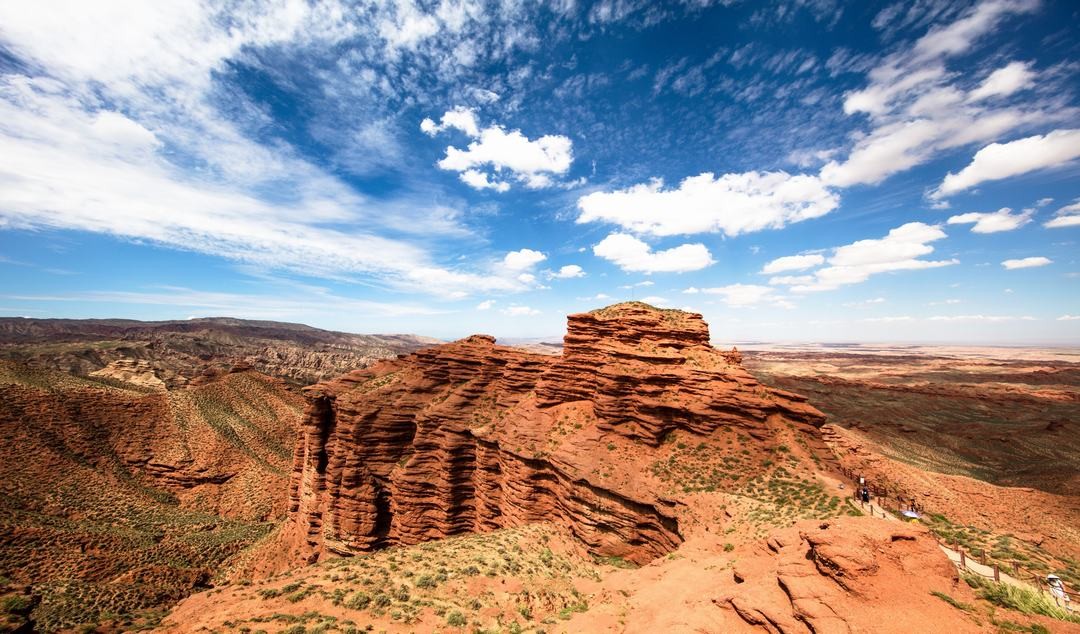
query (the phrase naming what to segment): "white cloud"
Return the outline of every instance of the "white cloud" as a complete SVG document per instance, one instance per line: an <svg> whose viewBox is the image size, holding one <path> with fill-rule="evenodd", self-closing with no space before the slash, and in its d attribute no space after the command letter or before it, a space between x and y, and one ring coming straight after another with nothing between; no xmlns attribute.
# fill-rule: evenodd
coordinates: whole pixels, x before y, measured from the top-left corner
<svg viewBox="0 0 1080 634"><path fill-rule="evenodd" d="M443 131L450 129L457 129L474 138L480 136L480 130L473 110L458 106L444 113L441 118L441 124L436 124L431 118L425 118L420 125L421 130L432 137Z"/></svg>
<svg viewBox="0 0 1080 634"><path fill-rule="evenodd" d="M1074 315L1066 314L1057 318L1057 321L1069 321L1080 320L1080 315Z"/></svg>
<svg viewBox="0 0 1080 634"><path fill-rule="evenodd" d="M971 231L975 233L994 233L1014 230L1029 223L1035 209L1029 209L1017 214L1013 214L1010 208L1006 207L994 212L971 212L949 217L946 224L974 224Z"/></svg>
<svg viewBox="0 0 1080 634"><path fill-rule="evenodd" d="M1061 208L1056 213L1056 217L1043 224L1048 228L1063 228L1067 227L1080 226L1080 200Z"/></svg>
<svg viewBox="0 0 1080 634"><path fill-rule="evenodd" d="M787 285L791 286L798 285L811 284L815 278L813 275L799 275L797 276L774 276L769 279L768 283L771 285Z"/></svg>
<svg viewBox="0 0 1080 634"><path fill-rule="evenodd" d="M1036 74L1030 70L1030 64L1017 61L993 72L975 89L968 94L968 101L972 102L996 96L1008 96L1033 84Z"/></svg>
<svg viewBox="0 0 1080 634"><path fill-rule="evenodd" d="M1051 132L1045 135L1037 135L1006 143L993 143L978 151L970 164L958 173L948 173L932 196L938 198L948 196L973 187L983 182L1002 179L1038 170L1061 165L1080 157L1080 129L1064 129Z"/></svg>
<svg viewBox="0 0 1080 634"><path fill-rule="evenodd" d="M638 287L648 287L656 285L652 280L643 280L643 281L631 284L622 285L618 288L623 289L630 289Z"/></svg>
<svg viewBox="0 0 1080 634"><path fill-rule="evenodd" d="M909 316L887 316L883 317L863 318L861 321L874 323L877 322L887 323L892 322L900 322L913 321L913 318Z"/></svg>
<svg viewBox="0 0 1080 634"><path fill-rule="evenodd" d="M656 306L666 306L670 301L666 298L658 296L647 296L639 300L645 303Z"/></svg>
<svg viewBox="0 0 1080 634"><path fill-rule="evenodd" d="M945 238L946 234L939 227L914 221L893 229L884 238L862 240L832 249L832 254L824 260L827 266L812 272L812 281L805 280L807 276L794 276L790 278L774 278L780 284L790 284L793 292L806 292L832 290L844 285L861 283L873 275L888 272L934 268L951 265L959 262L955 259L932 261L918 258L932 253L934 249L929 243Z"/></svg>
<svg viewBox="0 0 1080 634"><path fill-rule="evenodd" d="M844 109L846 114L866 113L871 121L870 131L853 134L854 144L846 159L829 161L820 171L821 180L830 186L846 187L858 184L875 184L894 174L924 163L943 150L991 141L1012 130L1032 124L1074 119L1070 109L1057 102L1034 99L1019 103L1002 103L988 97L1022 89L1029 84L1031 71L1026 64L1015 62L997 71L970 91L966 88L971 82L968 75L949 71L945 64L949 58L965 52L991 33L1005 16L1031 11L1037 4L1036 0L988 0L977 5L950 24L932 29L915 44L886 57L868 75L869 80L865 88L845 94Z"/></svg>
<svg viewBox="0 0 1080 634"><path fill-rule="evenodd" d="M491 188L503 193L511 187L506 181L491 178L492 174L503 174L507 172L516 180L533 189L548 187L556 183L550 176L566 174L573 160L572 143L568 137L557 135L546 135L531 141L518 130L508 131L496 124L480 130L472 110L458 107L445 113L439 126L429 118L421 121L421 130L433 136L449 128L458 128L474 139L464 150L452 146L447 147L445 156L437 163L441 169L460 172L462 181L477 189ZM480 169L492 170L490 174Z"/></svg>
<svg viewBox="0 0 1080 634"><path fill-rule="evenodd" d="M459 174L459 179L463 182L478 190L488 189L492 189L498 192L507 192L510 188L510 184L503 181L491 181L487 173L472 169L467 169Z"/></svg>
<svg viewBox="0 0 1080 634"><path fill-rule="evenodd" d="M572 264L563 266L557 271L550 271L546 272L547 279L568 279L584 277L585 273L583 269L579 265Z"/></svg>
<svg viewBox="0 0 1080 634"><path fill-rule="evenodd" d="M1028 268L1039 267L1051 264L1052 260L1042 256L1034 256L1018 259L1009 259L1000 263L1003 267L1010 270Z"/></svg>
<svg viewBox="0 0 1080 634"><path fill-rule="evenodd" d="M1056 217L1044 223L1044 226L1048 228L1062 228L1080 226L1080 214L1074 214L1072 215L1065 215Z"/></svg>
<svg viewBox="0 0 1080 634"><path fill-rule="evenodd" d="M476 307L476 310L481 311L485 311L490 309L496 304L496 300L489 300L491 299L480 302Z"/></svg>
<svg viewBox="0 0 1080 634"><path fill-rule="evenodd" d="M1020 320L1025 321L1034 321L1036 318L1029 316L1005 316L977 314L973 315L934 316L928 318L931 321L972 321L995 322Z"/></svg>
<svg viewBox="0 0 1080 634"><path fill-rule="evenodd" d="M817 266L825 262L825 257L819 254L785 256L774 260L766 264L761 271L762 274L770 274L789 271L803 270Z"/></svg>
<svg viewBox="0 0 1080 634"><path fill-rule="evenodd" d="M523 305L513 304L501 310L501 313L508 316L532 316L540 314L542 311Z"/></svg>
<svg viewBox="0 0 1080 634"><path fill-rule="evenodd" d="M962 18L946 26L933 28L915 44L914 53L917 58L933 58L948 55L954 55L966 52L977 38L989 32L1002 17L1010 13L1021 13L1033 11L1038 5L1037 0L988 0L977 5Z"/></svg>
<svg viewBox="0 0 1080 634"><path fill-rule="evenodd" d="M609 222L636 233L667 236L712 232L722 232L730 236L772 228L779 228L788 224L825 215L837 207L839 198L814 176L794 175L781 172L753 172L724 174L718 178L708 172L684 179L676 189L664 189L661 179L610 192L594 192L578 199L579 215L576 222Z"/></svg>
<svg viewBox="0 0 1080 634"><path fill-rule="evenodd" d="M547 257L544 253L531 249L525 248L520 250L508 252L504 257L503 262L503 266L513 271L524 271L547 259Z"/></svg>
<svg viewBox="0 0 1080 634"><path fill-rule="evenodd" d="M721 296L722 301L730 306L741 307L756 305L768 299L772 299L775 289L767 286L742 284L732 284L725 286L699 289L701 293Z"/></svg>
<svg viewBox="0 0 1080 634"><path fill-rule="evenodd" d="M625 271L649 273L660 272L683 272L699 270L712 264L713 260L707 248L701 243L685 244L670 249L654 252L648 244L628 234L614 232L593 247L594 255L611 261Z"/></svg>

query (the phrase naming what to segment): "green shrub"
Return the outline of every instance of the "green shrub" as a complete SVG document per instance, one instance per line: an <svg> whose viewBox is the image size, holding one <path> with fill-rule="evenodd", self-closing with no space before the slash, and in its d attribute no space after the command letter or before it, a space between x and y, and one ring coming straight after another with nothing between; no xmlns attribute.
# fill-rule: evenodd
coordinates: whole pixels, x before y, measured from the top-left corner
<svg viewBox="0 0 1080 634"><path fill-rule="evenodd" d="M446 621L447 625L458 627L466 626L467 622L465 616L459 611L453 611L447 616Z"/></svg>
<svg viewBox="0 0 1080 634"><path fill-rule="evenodd" d="M431 575L425 575L427 574L419 576L415 582L416 587L429 589L437 586L437 582L435 578Z"/></svg>
<svg viewBox="0 0 1080 634"><path fill-rule="evenodd" d="M351 597L345 604L347 608L355 610L363 610L368 608L372 602L372 597L365 592L361 591Z"/></svg>

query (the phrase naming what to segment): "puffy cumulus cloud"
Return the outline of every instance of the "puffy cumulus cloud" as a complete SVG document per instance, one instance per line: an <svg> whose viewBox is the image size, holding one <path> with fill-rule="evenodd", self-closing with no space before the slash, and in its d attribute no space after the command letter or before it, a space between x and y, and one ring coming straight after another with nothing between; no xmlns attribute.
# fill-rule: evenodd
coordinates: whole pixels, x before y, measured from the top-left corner
<svg viewBox="0 0 1080 634"><path fill-rule="evenodd" d="M932 253L934 249L929 243L945 238L946 234L940 227L917 222L912 222L893 229L884 238L859 240L850 244L833 248L831 254L823 260L825 265L808 275L785 278L774 278L769 281L790 286L792 292L806 292L832 290L845 285L861 283L873 275L888 272L934 268L956 264L959 260L928 260L919 258Z"/></svg>
<svg viewBox="0 0 1080 634"><path fill-rule="evenodd" d="M1061 208L1056 212L1056 216L1043 225L1048 228L1063 228L1067 227L1080 226L1080 201L1079 201Z"/></svg>
<svg viewBox="0 0 1080 634"><path fill-rule="evenodd" d="M532 249L525 248L520 250L508 252L503 259L503 266L512 271L522 271L530 269L539 263L547 259L546 254Z"/></svg>
<svg viewBox="0 0 1080 634"><path fill-rule="evenodd" d="M1080 129L1066 129L1051 132L1045 135L1037 135L1006 143L993 143L981 149L975 154L971 163L958 173L949 173L931 197L942 198L973 187L983 182L1002 179L1064 164L1080 157Z"/></svg>
<svg viewBox="0 0 1080 634"><path fill-rule="evenodd" d="M646 243L631 235L623 233L613 233L594 246L593 251L594 255L609 260L625 271L649 273L662 272L683 272L699 270L713 264L713 259L707 248L701 243L686 244L660 251L655 251Z"/></svg>
<svg viewBox="0 0 1080 634"><path fill-rule="evenodd" d="M475 189L493 189L500 192L509 191L509 182L492 178L493 174L506 174L530 188L537 189L555 185L552 175L561 175L568 172L573 160L572 141L563 135L546 135L530 141L520 130L507 131L497 124L481 129L472 110L457 107L443 114L440 125L428 117L422 121L420 127L422 131L432 136L448 129L456 129L475 139L464 149L448 146L445 155L437 164L441 169L459 172L461 180ZM480 169L491 170L491 174Z"/></svg>
<svg viewBox="0 0 1080 634"><path fill-rule="evenodd" d="M1080 315L1065 314L1057 318L1057 321L1071 321L1080 320Z"/></svg>
<svg viewBox="0 0 1080 634"><path fill-rule="evenodd" d="M971 231L975 233L994 233L1014 230L1029 223L1035 210L1028 209L1013 215L1011 208L1004 207L996 212L971 212L952 216L947 220L947 224L973 224Z"/></svg>
<svg viewBox="0 0 1080 634"><path fill-rule="evenodd" d="M655 306L664 306L670 303L669 299L659 296L646 296L639 301Z"/></svg>
<svg viewBox="0 0 1080 634"><path fill-rule="evenodd" d="M586 272L579 265L571 264L562 266L558 271L546 271L545 274L548 279L568 279L584 277Z"/></svg>
<svg viewBox="0 0 1080 634"><path fill-rule="evenodd" d="M510 184L505 182L489 180L488 174L474 169L469 169L459 173L459 179L463 182L478 190L488 189L492 189L498 192L507 192L510 188Z"/></svg>
<svg viewBox="0 0 1080 634"><path fill-rule="evenodd" d="M499 311L505 315L514 317L527 316L533 316L541 314L541 311L525 305L513 304Z"/></svg>
<svg viewBox="0 0 1080 634"><path fill-rule="evenodd" d="M496 304L496 301L491 299L480 302L476 307L476 310L480 311L484 311L489 310Z"/></svg>
<svg viewBox="0 0 1080 634"><path fill-rule="evenodd" d="M825 215L837 207L839 198L814 176L789 174L785 172L753 172L731 173L717 177L708 172L684 179L676 189L665 189L662 180L657 179L625 189L608 192L593 192L578 199L578 223L597 222L613 223L635 233L666 236L713 232L721 232L730 236L772 228L779 228L788 224Z"/></svg>
<svg viewBox="0 0 1080 634"><path fill-rule="evenodd" d="M1005 269L1009 270L1029 268L1040 267L1051 264L1052 260L1046 257L1040 256L1032 256L1024 258L1003 260L1001 264Z"/></svg>
<svg viewBox="0 0 1080 634"><path fill-rule="evenodd" d="M1032 98L1021 103L991 97L1003 97L1036 87L1035 72L1028 63L1014 61L992 72L976 84L969 75L950 72L945 65L950 58L966 52L992 33L1006 17L1030 11L1038 5L1036 1L989 0L976 5L951 23L932 29L912 46L888 56L869 72L867 86L845 94L844 110L848 115L863 114L870 116L870 130L853 135L854 143L846 158L825 163L818 175L827 185L838 187L879 183L890 176L924 163L943 151L993 140L1008 132L1027 126L1074 119L1074 110L1062 106L1060 100Z"/></svg>
<svg viewBox="0 0 1080 634"><path fill-rule="evenodd" d="M423 119L420 125L420 129L431 137L445 130L452 129L457 129L474 138L480 136L480 130L473 110L458 106L444 113L441 118L441 122L437 124L430 118Z"/></svg>
<svg viewBox="0 0 1080 634"><path fill-rule="evenodd" d="M967 100L972 102L999 96L1007 96L1032 85L1037 75L1030 69L1030 64L1017 61L1009 64L993 72L976 88L968 94Z"/></svg>
<svg viewBox="0 0 1080 634"><path fill-rule="evenodd" d="M791 271L804 270L824 263L825 259L823 255L817 254L808 254L806 255L785 256L774 260L766 264L761 271L762 274L770 274Z"/></svg>

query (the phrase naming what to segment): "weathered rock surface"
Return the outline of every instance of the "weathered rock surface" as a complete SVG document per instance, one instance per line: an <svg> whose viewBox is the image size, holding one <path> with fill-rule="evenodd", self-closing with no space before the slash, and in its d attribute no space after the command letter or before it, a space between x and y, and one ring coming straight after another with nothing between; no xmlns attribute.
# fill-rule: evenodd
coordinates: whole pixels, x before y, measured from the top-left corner
<svg viewBox="0 0 1080 634"><path fill-rule="evenodd" d="M89 373L93 377L118 380L126 383L155 390L166 390L166 384L157 374L152 365L147 361L139 359L118 359L111 362L102 369Z"/></svg>
<svg viewBox="0 0 1080 634"><path fill-rule="evenodd" d="M757 555L738 560L732 571L736 587L713 600L720 608L732 611L747 624L777 633L818 633L942 631L946 623L950 632L974 632L983 631L952 606L930 593L937 592L951 596L970 592L960 581L957 572L925 528L894 522L846 518L825 522L807 522L773 535Z"/></svg>
<svg viewBox="0 0 1080 634"><path fill-rule="evenodd" d="M709 346L708 328L699 315L629 303L570 317L562 356L537 355L497 345L491 336L478 335L381 363L305 389L308 400L290 488L290 516L282 533L292 561L313 561L327 553L346 553L546 520L561 522L592 552L642 563L675 549L682 540L677 519L678 500L664 498L639 483L640 462L619 461L603 451L618 446L648 453L675 430L703 436L722 428L737 428L758 439L771 436L783 421L809 431L824 423L824 416L796 395L766 388L738 365L737 353L722 353ZM624 478L599 478L596 465L623 472Z"/></svg>

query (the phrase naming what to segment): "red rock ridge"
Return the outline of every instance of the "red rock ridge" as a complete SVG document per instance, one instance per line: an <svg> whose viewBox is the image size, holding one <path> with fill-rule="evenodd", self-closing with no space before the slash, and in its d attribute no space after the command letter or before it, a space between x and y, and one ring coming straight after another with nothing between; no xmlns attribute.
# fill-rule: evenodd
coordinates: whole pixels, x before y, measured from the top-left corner
<svg viewBox="0 0 1080 634"><path fill-rule="evenodd" d="M492 337L481 335L427 349L306 388L307 404L290 487L290 515L282 534L290 561L313 561L327 553L347 553L553 519L563 524L592 552L643 563L673 550L681 543L676 511L679 501L657 497L631 473L622 486L610 486L592 475L602 447L617 441L647 452L674 429L704 435L724 426L736 426L752 434L766 434L769 422L784 419L809 429L823 424L825 417L796 395L766 388L740 367L731 353L722 353L709 346L709 332L700 315L631 303L571 316L562 357L551 357L496 345Z"/></svg>

